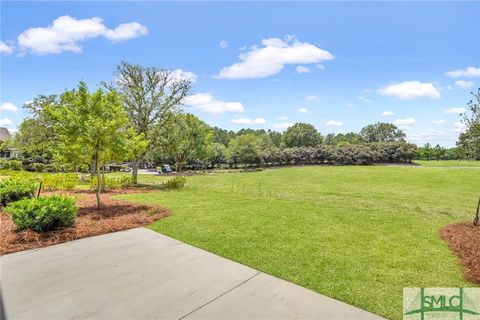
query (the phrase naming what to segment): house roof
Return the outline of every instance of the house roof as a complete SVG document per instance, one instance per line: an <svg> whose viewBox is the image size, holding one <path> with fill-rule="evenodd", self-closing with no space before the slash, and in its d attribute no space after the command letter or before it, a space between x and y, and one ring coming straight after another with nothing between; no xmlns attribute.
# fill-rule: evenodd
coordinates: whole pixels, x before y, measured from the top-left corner
<svg viewBox="0 0 480 320"><path fill-rule="evenodd" d="M3 127L0 127L0 141L5 141L11 139L12 137L8 129Z"/></svg>

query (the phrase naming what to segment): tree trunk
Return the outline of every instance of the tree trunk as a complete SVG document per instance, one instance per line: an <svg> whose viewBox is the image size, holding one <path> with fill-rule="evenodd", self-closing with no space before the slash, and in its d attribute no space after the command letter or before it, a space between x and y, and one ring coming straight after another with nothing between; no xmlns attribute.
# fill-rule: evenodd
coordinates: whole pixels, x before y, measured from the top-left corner
<svg viewBox="0 0 480 320"><path fill-rule="evenodd" d="M137 159L136 158L132 164L132 178L133 184L137 184L138 178L138 176L139 160Z"/></svg>
<svg viewBox="0 0 480 320"><path fill-rule="evenodd" d="M97 189L96 193L97 203L97 208L101 208L102 206L102 204L100 196L102 184L101 174L100 172L98 160L98 148L97 148L95 156L95 169L97 180Z"/></svg>

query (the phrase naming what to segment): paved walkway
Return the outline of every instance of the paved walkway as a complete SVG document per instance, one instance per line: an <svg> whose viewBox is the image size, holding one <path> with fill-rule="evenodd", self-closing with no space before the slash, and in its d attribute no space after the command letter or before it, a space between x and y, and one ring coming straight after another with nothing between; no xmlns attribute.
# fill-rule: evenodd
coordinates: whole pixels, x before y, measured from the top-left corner
<svg viewBox="0 0 480 320"><path fill-rule="evenodd" d="M41 249L6 255L1 258L1 287L8 319L207 319L375 319L381 318L365 311L255 270L183 243L145 228L139 228L126 231L88 238Z"/></svg>

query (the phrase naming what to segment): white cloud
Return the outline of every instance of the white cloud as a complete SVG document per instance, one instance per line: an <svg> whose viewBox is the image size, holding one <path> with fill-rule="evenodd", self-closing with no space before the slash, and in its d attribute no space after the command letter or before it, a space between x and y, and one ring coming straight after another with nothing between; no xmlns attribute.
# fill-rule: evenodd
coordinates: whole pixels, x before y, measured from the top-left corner
<svg viewBox="0 0 480 320"><path fill-rule="evenodd" d="M350 103L347 103L347 107L352 108L354 107L354 104Z"/></svg>
<svg viewBox="0 0 480 320"><path fill-rule="evenodd" d="M9 102L5 102L1 104L0 105L0 111L7 111L16 112L18 109L13 103Z"/></svg>
<svg viewBox="0 0 480 320"><path fill-rule="evenodd" d="M215 115L226 113L241 113L245 110L241 102L225 102L220 100L216 100L213 96L207 93L199 93L197 94L188 96L184 99L183 103L186 105L203 111Z"/></svg>
<svg viewBox="0 0 480 320"><path fill-rule="evenodd" d="M407 134L407 141L414 143L421 143L432 142L432 141L448 139L454 138L454 136L450 133L442 131L434 130L429 130L418 133L415 133Z"/></svg>
<svg viewBox="0 0 480 320"><path fill-rule="evenodd" d="M287 129L287 128L292 126L295 124L290 122L285 122L283 123L277 123L273 125L273 128L276 129Z"/></svg>
<svg viewBox="0 0 480 320"><path fill-rule="evenodd" d="M371 101L371 100L363 96L359 96L357 99L360 101L367 103L370 103Z"/></svg>
<svg viewBox="0 0 480 320"><path fill-rule="evenodd" d="M463 133L465 132L467 128L465 124L459 121L454 123L454 127L453 132L458 133Z"/></svg>
<svg viewBox="0 0 480 320"><path fill-rule="evenodd" d="M446 75L447 75L453 78L464 77L472 78L475 77L480 77L480 68L469 66L468 68L462 69L453 70L446 73Z"/></svg>
<svg viewBox="0 0 480 320"><path fill-rule="evenodd" d="M446 110L445 111L446 114L454 114L458 115L464 112L465 112L465 108L457 107L453 107L455 108L450 108Z"/></svg>
<svg viewBox="0 0 480 320"><path fill-rule="evenodd" d="M312 113L312 111L304 107L302 107L297 110L299 113L308 113L306 114Z"/></svg>
<svg viewBox="0 0 480 320"><path fill-rule="evenodd" d="M262 118L257 118L253 119L247 118L240 118L236 119L233 119L232 122L236 124L243 125L255 125L266 124L266 120Z"/></svg>
<svg viewBox="0 0 480 320"><path fill-rule="evenodd" d="M308 73L312 73L311 72L310 68L309 68L305 66L297 66L296 68L296 72L300 74Z"/></svg>
<svg viewBox="0 0 480 320"><path fill-rule="evenodd" d="M12 54L14 50L12 46L7 45L5 42L1 41L0 42L0 53L3 54L8 55Z"/></svg>
<svg viewBox="0 0 480 320"><path fill-rule="evenodd" d="M325 123L325 126L330 127L341 127L343 126L343 122L334 120L330 120Z"/></svg>
<svg viewBox="0 0 480 320"><path fill-rule="evenodd" d="M282 121L284 121L288 120L288 117L286 116L280 116L278 119Z"/></svg>
<svg viewBox="0 0 480 320"><path fill-rule="evenodd" d="M455 85L459 87L466 88L470 88L475 84L471 81L457 80L456 82L455 80Z"/></svg>
<svg viewBox="0 0 480 320"><path fill-rule="evenodd" d="M379 89L379 93L385 96L394 96L398 98L403 100L410 99L415 99L421 97L427 97L435 99L441 97L439 92L432 83L423 83L419 81L405 81L403 82L389 85Z"/></svg>
<svg viewBox="0 0 480 320"><path fill-rule="evenodd" d="M262 39L262 47L258 48L257 46L252 47L248 52L242 52L239 56L240 62L224 68L218 73L218 78L227 79L236 79L261 78L271 76L280 73L285 65L312 64L317 64L323 61L330 60L335 58L331 53L307 42L301 42L295 38L289 37L284 40L277 38Z"/></svg>
<svg viewBox="0 0 480 320"><path fill-rule="evenodd" d="M435 125L441 125L445 123L445 120L432 120L432 123Z"/></svg>
<svg viewBox="0 0 480 320"><path fill-rule="evenodd" d="M0 125L11 125L13 122L8 118L2 118L4 119L0 119Z"/></svg>
<svg viewBox="0 0 480 320"><path fill-rule="evenodd" d="M324 65L320 64L316 64L316 67L320 70L325 70L326 69Z"/></svg>
<svg viewBox="0 0 480 320"><path fill-rule="evenodd" d="M319 97L315 95L309 95L304 98L308 101L319 101Z"/></svg>
<svg viewBox="0 0 480 320"><path fill-rule="evenodd" d="M173 71L172 71L171 75L173 79L177 80L188 80L193 83L197 80L197 76L195 73L187 71L181 69L177 69Z"/></svg>
<svg viewBox="0 0 480 320"><path fill-rule="evenodd" d="M228 46L228 42L224 40L221 40L219 44L219 47L223 49L227 48Z"/></svg>
<svg viewBox="0 0 480 320"><path fill-rule="evenodd" d="M452 85L448 85L447 88L447 90L453 90L453 86Z"/></svg>
<svg viewBox="0 0 480 320"><path fill-rule="evenodd" d="M102 37L106 38L113 42L117 42L135 38L148 32L146 27L137 22L125 23L119 25L114 29L107 28L103 23L102 18L98 17L79 19L67 15L59 17L53 21L51 25L47 27L30 28L21 33L17 38L18 44L21 51L42 55L51 54L57 54L65 51L69 51L77 53L81 52L80 42L93 38Z"/></svg>
<svg viewBox="0 0 480 320"><path fill-rule="evenodd" d="M381 116L391 116L395 114L391 111L385 111L381 113Z"/></svg>
<svg viewBox="0 0 480 320"><path fill-rule="evenodd" d="M408 127L414 125L416 122L415 118L411 117L402 119L400 118L395 120L393 123L394 124L401 127Z"/></svg>

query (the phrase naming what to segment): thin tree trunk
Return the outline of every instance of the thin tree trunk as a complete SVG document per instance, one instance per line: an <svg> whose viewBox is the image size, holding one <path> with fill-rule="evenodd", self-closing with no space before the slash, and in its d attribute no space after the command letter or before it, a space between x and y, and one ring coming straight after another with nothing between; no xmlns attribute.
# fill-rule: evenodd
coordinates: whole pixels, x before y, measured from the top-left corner
<svg viewBox="0 0 480 320"><path fill-rule="evenodd" d="M138 178L138 176L139 160L137 159L136 158L132 164L132 178L133 184L137 184Z"/></svg>
<svg viewBox="0 0 480 320"><path fill-rule="evenodd" d="M95 167L97 179L97 190L96 194L97 202L97 208L101 208L102 206L100 195L101 191L102 183L101 175L99 167L98 156L98 146L96 151L95 158Z"/></svg>

